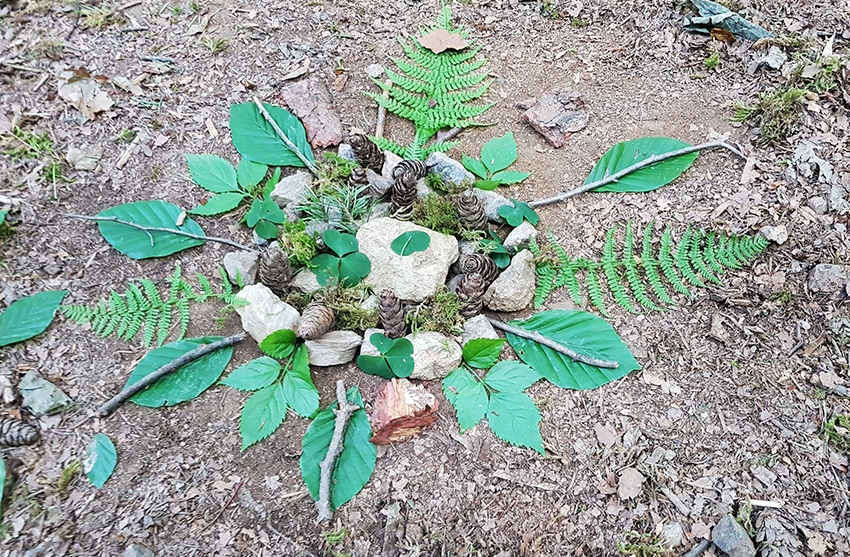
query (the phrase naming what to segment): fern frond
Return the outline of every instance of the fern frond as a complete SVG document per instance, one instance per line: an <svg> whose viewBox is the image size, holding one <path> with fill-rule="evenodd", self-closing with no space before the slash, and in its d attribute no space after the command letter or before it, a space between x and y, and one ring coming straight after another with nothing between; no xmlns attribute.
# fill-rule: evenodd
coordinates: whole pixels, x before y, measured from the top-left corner
<svg viewBox="0 0 850 557"><path fill-rule="evenodd" d="M535 273L537 276L537 286L534 298L534 308L539 309L553 289L553 283L557 272L554 266L547 262L545 262L537 266Z"/></svg>
<svg viewBox="0 0 850 557"><path fill-rule="evenodd" d="M674 256L674 261L677 267L681 272L683 277L687 279L693 285L701 287L706 287L703 282L691 267L691 244L693 240L693 233L690 226L683 235L680 241Z"/></svg>
<svg viewBox="0 0 850 557"><path fill-rule="evenodd" d="M641 281L639 276L637 262L634 256L634 235L631 221L628 221L626 228L623 253L623 263L627 281L636 300L642 305L650 309L659 310L663 309L655 305L648 296L646 288Z"/></svg>
<svg viewBox="0 0 850 557"><path fill-rule="evenodd" d="M221 279L222 283L222 287L225 295L228 296L233 294L232 290L232 286L230 282L229 278L223 266L218 265L218 269Z"/></svg>
<svg viewBox="0 0 850 557"><path fill-rule="evenodd" d="M675 303L669 295L664 285L658 272L659 264L657 260L652 256L652 249L651 238L654 225L654 221L644 228L642 240L641 263L648 281L656 296L661 300L669 304L675 305Z"/></svg>
<svg viewBox="0 0 850 557"><path fill-rule="evenodd" d="M722 282L710 269L704 257L704 251L702 248L702 242L705 235L704 231L700 230L695 230L691 236L690 245L690 258L694 268L708 280L717 284L722 284Z"/></svg>
<svg viewBox="0 0 850 557"><path fill-rule="evenodd" d="M448 141L446 142L435 142L428 146L425 150L425 157L435 152L446 152L458 145L461 141Z"/></svg>
<svg viewBox="0 0 850 557"><path fill-rule="evenodd" d="M184 298L179 298L175 304L178 312L179 320L180 332L177 340L183 339L188 328L190 318L189 303L188 299Z"/></svg>
<svg viewBox="0 0 850 557"><path fill-rule="evenodd" d="M595 267L590 267L587 271L586 279L588 284L588 296L593 305L597 307L603 315L608 316L605 306L601 288Z"/></svg>
<svg viewBox="0 0 850 557"><path fill-rule="evenodd" d="M658 260L663 273L674 289L679 292L691 297L691 293L680 279L676 271L676 267L674 262L674 258L671 252L672 246L672 234L671 227L668 225L663 234L661 240Z"/></svg>
<svg viewBox="0 0 850 557"><path fill-rule="evenodd" d="M404 152L405 149L406 148L388 139L383 137L377 138L373 136L368 136L380 149L384 150L389 151L397 155L402 156Z"/></svg>
<svg viewBox="0 0 850 557"><path fill-rule="evenodd" d="M140 279L139 282L142 286L147 297L148 302L150 303L150 307L159 307L163 305L163 301L156 287L153 282L147 279Z"/></svg>
<svg viewBox="0 0 850 557"><path fill-rule="evenodd" d="M146 312L144 318L144 322L143 341L145 346L150 346L156 332L157 324L159 322L160 314L164 311L160 308L153 307Z"/></svg>
<svg viewBox="0 0 850 557"><path fill-rule="evenodd" d="M615 300L629 312L637 313L632 303L628 298L627 292L620 281L617 271L617 260L614 254L614 235L616 226L607 232L606 239L603 249L603 256L601 262L603 270L606 276L608 285Z"/></svg>
<svg viewBox="0 0 850 557"><path fill-rule="evenodd" d="M706 245L704 253L705 259L712 270L716 273L722 273L724 270L723 266L717 261L716 252L716 235L714 231L710 231L704 240Z"/></svg>

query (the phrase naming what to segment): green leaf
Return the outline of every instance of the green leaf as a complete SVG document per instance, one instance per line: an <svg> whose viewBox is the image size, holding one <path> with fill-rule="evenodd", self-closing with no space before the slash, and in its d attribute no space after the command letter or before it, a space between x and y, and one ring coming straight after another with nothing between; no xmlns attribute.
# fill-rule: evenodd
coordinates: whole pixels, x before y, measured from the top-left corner
<svg viewBox="0 0 850 557"><path fill-rule="evenodd" d="M430 234L420 231L409 231L401 234L392 241L391 248L395 253L401 256L406 256L418 252L424 251L429 247L431 240Z"/></svg>
<svg viewBox="0 0 850 557"><path fill-rule="evenodd" d="M209 191L216 193L234 192L238 191L237 180L237 173L229 162L218 156L210 154L194 155L186 153L185 157L193 180L196 184Z"/></svg>
<svg viewBox="0 0 850 557"><path fill-rule="evenodd" d="M357 357L356 364L365 373L382 377L386 379L392 379L396 377L384 356L374 356L361 354Z"/></svg>
<svg viewBox="0 0 850 557"><path fill-rule="evenodd" d="M195 398L218 380L231 358L234 347L230 346L215 351L189 363L162 378L146 389L133 396L130 400L139 405L149 407L171 406ZM127 381L125 388L139 381L143 378L195 348L219 340L224 337L210 337L185 339L174 342L148 352L134 369Z"/></svg>
<svg viewBox="0 0 850 557"><path fill-rule="evenodd" d="M524 216L516 207L508 205L499 206L498 214L505 219L508 224L513 227L519 226L524 221Z"/></svg>
<svg viewBox="0 0 850 557"><path fill-rule="evenodd" d="M403 338L398 338L393 341L393 345L384 355L390 368L396 377L403 378L411 376L414 367L414 361L412 357L414 348L410 340Z"/></svg>
<svg viewBox="0 0 850 557"><path fill-rule="evenodd" d="M279 182L281 174L281 168L279 167L275 169L273 174L266 182L263 188L262 193L263 198L269 198L276 186Z"/></svg>
<svg viewBox="0 0 850 557"><path fill-rule="evenodd" d="M270 334L263 339L259 345L259 348L274 358L279 359L283 359L289 357L294 350L297 340L296 334L291 329L281 329Z"/></svg>
<svg viewBox="0 0 850 557"><path fill-rule="evenodd" d="M525 202L520 202L515 199L511 198L511 200L515 207L516 207L526 220L528 220L532 225L536 226L539 222L540 219L538 214Z"/></svg>
<svg viewBox="0 0 850 557"><path fill-rule="evenodd" d="M100 489L109 478L113 472L117 461L117 452L115 447L109 437L102 433L98 433L93 438L87 448L83 464L83 468L86 475L91 482L96 488Z"/></svg>
<svg viewBox="0 0 850 557"><path fill-rule="evenodd" d="M524 321L511 321L512 325L531 331L535 331L583 355L617 361L620 367L614 369L602 368L574 361L569 357L531 340L507 334L508 341L522 360L555 385L561 387L581 390L594 388L627 375L631 371L641 368L624 343L609 324L598 316L586 312L565 310L552 310L539 313Z"/></svg>
<svg viewBox="0 0 850 557"><path fill-rule="evenodd" d="M2 226L9 211L8 209L6 210L0 210L0 226ZM0 502L2 502L2 498L0 498ZM2 516L1 514L0 517Z"/></svg>
<svg viewBox="0 0 850 557"><path fill-rule="evenodd" d="M264 118L253 102L231 105L230 127L234 146L241 155L254 161L272 166L293 166L304 167L303 163L278 135L274 129ZM267 104L263 105L280 128L309 161L315 160L306 137L305 128L297 118L282 108Z"/></svg>
<svg viewBox="0 0 850 557"><path fill-rule="evenodd" d="M483 147L481 153L481 159L483 163L491 173L497 172L503 170L515 162L517 158L517 146L512 132L508 132L504 136L495 138L487 142Z"/></svg>
<svg viewBox="0 0 850 557"><path fill-rule="evenodd" d="M377 447L368 440L372 437L372 431L358 388L353 386L347 393L347 400L360 406L352 415L343 440L343 448L336 462L331 480L331 506L335 510L348 501L364 487L374 470L377 456ZM303 479L314 500L318 499L321 473L319 467L326 455L333 435L335 416L333 412L336 402L318 414L306 432L302 441L302 453L299 461Z"/></svg>
<svg viewBox="0 0 850 557"><path fill-rule="evenodd" d="M278 224L281 224L286 221L286 214L274 200L270 199L264 199L262 203L262 209L261 218L268 221Z"/></svg>
<svg viewBox="0 0 850 557"><path fill-rule="evenodd" d="M486 191L491 191L497 189L501 184L501 182L494 180L479 180L475 182L474 186L479 189Z"/></svg>
<svg viewBox="0 0 850 557"><path fill-rule="evenodd" d="M368 257L361 252L354 252L343 257L340 261L339 272L340 286L345 287L351 287L357 284L371 272L371 263Z"/></svg>
<svg viewBox="0 0 850 557"><path fill-rule="evenodd" d="M276 382L255 392L245 401L241 414L239 427L243 442L242 447L243 451L257 442L266 438L278 428L286 416L287 404L283 387L280 382Z"/></svg>
<svg viewBox="0 0 850 557"><path fill-rule="evenodd" d="M495 435L504 441L519 446L531 448L544 455L543 441L539 429L539 423L541 418L540 411L529 396L525 393L507 392L491 393L487 414L488 423Z"/></svg>
<svg viewBox="0 0 850 557"><path fill-rule="evenodd" d="M472 158L465 154L462 157L462 163L465 168L480 178L484 179L487 178L487 170L484 164L480 161Z"/></svg>
<svg viewBox="0 0 850 557"><path fill-rule="evenodd" d="M645 137L616 144L599 160L585 181L586 184L600 180L655 155L659 155L690 146L690 144L672 138L660 137ZM683 173L697 157L700 152L694 152L658 162L650 166L619 178L617 182L594 188L593 192L642 192L654 190L670 182Z"/></svg>
<svg viewBox="0 0 850 557"><path fill-rule="evenodd" d="M360 355L357 360L357 365L366 373L383 377L387 379L409 377L413 371L414 363L412 356L414 345L406 338L390 339L380 333L373 333L369 340L378 350L382 356Z"/></svg>
<svg viewBox="0 0 850 557"><path fill-rule="evenodd" d="M269 221L261 218L254 229L261 238L269 240L277 237L279 233L279 229L276 225Z"/></svg>
<svg viewBox="0 0 850 557"><path fill-rule="evenodd" d="M3 496L5 491L6 473L6 468L5 461L0 457L0 523L2 523Z"/></svg>
<svg viewBox="0 0 850 557"><path fill-rule="evenodd" d="M244 391L254 391L268 386L274 382L279 376L282 369L281 365L274 359L267 356L263 356L240 366L233 371L224 379L219 383Z"/></svg>
<svg viewBox="0 0 850 557"><path fill-rule="evenodd" d="M236 181L241 187L247 189L252 188L261 182L268 170L268 166L264 164L255 162L246 158L240 160L236 173Z"/></svg>
<svg viewBox="0 0 850 557"><path fill-rule="evenodd" d="M496 173L491 176L491 180L500 184L508 185L522 182L531 175L528 173L516 171L502 171Z"/></svg>
<svg viewBox="0 0 850 557"><path fill-rule="evenodd" d="M293 355L292 362L292 369L286 373L283 383L283 388L288 406L304 417L311 417L319 410L319 394L312 381L307 350L305 344L300 344Z"/></svg>
<svg viewBox="0 0 850 557"><path fill-rule="evenodd" d="M503 269L507 268L510 265L511 259L509 255L505 253L497 253L495 252L490 254L490 256L496 264L498 268Z"/></svg>
<svg viewBox="0 0 850 557"><path fill-rule="evenodd" d="M227 192L218 194L209 199L203 204L186 212L192 214L206 216L216 215L230 211L236 208L245 197L244 194L236 192Z"/></svg>
<svg viewBox="0 0 850 557"><path fill-rule="evenodd" d="M479 338L468 341L463 347L463 361L472 367L483 369L488 369L498 361L505 339L497 339Z"/></svg>
<svg viewBox="0 0 850 557"><path fill-rule="evenodd" d="M498 363L488 372L483 382L493 390L501 392L522 392L541 378L540 374L530 367L513 360L506 360Z"/></svg>
<svg viewBox="0 0 850 557"><path fill-rule="evenodd" d="M261 199L254 199L251 206L249 210L245 216L245 222L249 228L254 228L261 219L262 218L263 202Z"/></svg>
<svg viewBox="0 0 850 557"><path fill-rule="evenodd" d="M358 241L354 235L346 233L342 233L334 229L329 229L323 233L323 240L326 246L337 254L341 258L346 255L358 251L359 247Z"/></svg>
<svg viewBox="0 0 850 557"><path fill-rule="evenodd" d="M445 378L443 379L442 386L444 394L449 402L454 405L458 395L461 390L470 385L479 383L470 371L463 367L460 367L452 372Z"/></svg>
<svg viewBox="0 0 850 557"><path fill-rule="evenodd" d="M312 269L316 275L318 283L323 286L328 286L330 282L339 283L340 269L341 258L328 254L320 254L311 259L311 265Z"/></svg>
<svg viewBox="0 0 850 557"><path fill-rule="evenodd" d="M56 311L67 292L65 289L58 291L47 291L34 294L13 302L9 307L0 314L0 347L29 339L45 331L52 321Z"/></svg>
<svg viewBox="0 0 850 557"><path fill-rule="evenodd" d="M384 356L392 347L394 343L394 339L390 339L381 333L373 333L370 337L370 341L378 350Z"/></svg>
<svg viewBox="0 0 850 557"><path fill-rule="evenodd" d="M98 221L99 230L108 243L120 252L134 259L142 259L166 256L186 249L205 244L204 240L178 235L165 231L145 231L122 224L106 221ZM204 232L198 224L191 219L186 219L181 227L175 225L183 211L174 204L156 200L129 203L110 208L98 213L98 217L112 217L144 226L171 229L203 236Z"/></svg>
<svg viewBox="0 0 850 557"><path fill-rule="evenodd" d="M484 385L475 381L460 390L452 403L456 410L458 422L460 427L461 433L478 424L485 416L488 405L488 396Z"/></svg>

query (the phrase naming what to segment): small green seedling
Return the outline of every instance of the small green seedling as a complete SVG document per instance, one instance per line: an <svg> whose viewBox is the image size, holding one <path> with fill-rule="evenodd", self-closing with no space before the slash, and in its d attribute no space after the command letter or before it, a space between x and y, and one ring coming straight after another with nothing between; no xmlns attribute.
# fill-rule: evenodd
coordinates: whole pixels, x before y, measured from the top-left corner
<svg viewBox="0 0 850 557"><path fill-rule="evenodd" d="M371 263L366 255L358 251L359 247L358 241L354 235L331 229L326 231L323 236L324 244L337 255L321 254L314 257L311 263L320 285L327 286L332 282L343 287L350 287L355 285L368 275L371 270Z"/></svg>
<svg viewBox="0 0 850 557"><path fill-rule="evenodd" d="M498 213L503 218L513 227L519 226L524 220L528 220L533 225L537 225L540 219L536 212L525 202L520 202L515 199L511 198L512 205L504 205L499 208Z"/></svg>
<svg viewBox="0 0 850 557"><path fill-rule="evenodd" d="M543 454L544 450L539 425L541 414L531 398L523 391L541 378L540 374L529 366L512 360L497 362L505 339L475 339L465 345L463 351L463 364L443 380L443 390L447 399L457 411L457 417L462 433L474 426L486 417L491 430L502 440L515 445L531 448ZM486 375L474 369L487 370Z"/></svg>
<svg viewBox="0 0 850 557"><path fill-rule="evenodd" d="M412 373L414 368L413 351L413 344L407 338L390 339L380 333L375 333L370 336L370 341L380 352L381 356L360 355L357 359L357 365L366 373L383 377L387 379L409 377Z"/></svg>
<svg viewBox="0 0 850 557"><path fill-rule="evenodd" d="M391 244L392 251L398 255L403 256L407 256L413 253L424 251L429 247L431 239L427 233L420 231L408 231L395 238Z"/></svg>
<svg viewBox="0 0 850 557"><path fill-rule="evenodd" d="M490 230L491 239L481 239L479 243L483 251L489 255L500 269L504 269L510 265L511 258L507 250L504 246L500 237Z"/></svg>
<svg viewBox="0 0 850 557"><path fill-rule="evenodd" d="M486 143L481 151L481 160L474 159L464 154L462 160L463 166L480 179L474 185L480 189L492 190L501 185L508 185L521 182L530 176L530 173L504 170L517 160L517 146L511 131L503 136L495 138Z"/></svg>

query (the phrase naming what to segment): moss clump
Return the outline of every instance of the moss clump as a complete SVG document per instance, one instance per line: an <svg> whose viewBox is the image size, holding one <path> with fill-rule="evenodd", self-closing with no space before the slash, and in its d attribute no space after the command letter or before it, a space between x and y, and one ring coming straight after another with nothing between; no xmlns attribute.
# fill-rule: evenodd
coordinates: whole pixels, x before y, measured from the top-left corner
<svg viewBox="0 0 850 557"><path fill-rule="evenodd" d="M462 334L465 320L460 314L461 305L456 295L443 286L434 294L413 309L406 312L405 319L413 332L433 331L451 335Z"/></svg>
<svg viewBox="0 0 850 557"><path fill-rule="evenodd" d="M720 64L720 57L718 52L715 52L704 60L704 65L709 69L713 69L717 68Z"/></svg>
<svg viewBox="0 0 850 557"><path fill-rule="evenodd" d="M850 415L838 415L826 422L824 431L827 442L834 447L837 451L846 455L850 455Z"/></svg>
<svg viewBox="0 0 850 557"><path fill-rule="evenodd" d="M758 102L753 106L748 106L736 103L734 121L743 121L753 118L759 119L760 131L756 143L762 145L774 145L786 139L793 129L798 119L802 106L801 102L805 96L805 91L794 88L777 90L760 94Z"/></svg>
<svg viewBox="0 0 850 557"><path fill-rule="evenodd" d="M460 219L457 211L457 207L452 198L435 194L431 194L416 203L414 209L412 220L415 224L425 227L440 233L453 236L458 235L461 231Z"/></svg>
<svg viewBox="0 0 850 557"><path fill-rule="evenodd" d="M279 245L283 250L289 254L289 260L291 264L297 267L307 267L318 252L318 247L316 241L305 232L307 226L301 221L294 223L287 222L283 223L283 232L278 238Z"/></svg>
<svg viewBox="0 0 850 557"><path fill-rule="evenodd" d="M348 288L337 288L324 290L317 293L313 298L323 301L334 313L336 317L335 329L340 330L348 330L361 332L369 328L377 327L379 323L379 317L376 309L365 309L362 304L371 294L369 288L361 285Z"/></svg>

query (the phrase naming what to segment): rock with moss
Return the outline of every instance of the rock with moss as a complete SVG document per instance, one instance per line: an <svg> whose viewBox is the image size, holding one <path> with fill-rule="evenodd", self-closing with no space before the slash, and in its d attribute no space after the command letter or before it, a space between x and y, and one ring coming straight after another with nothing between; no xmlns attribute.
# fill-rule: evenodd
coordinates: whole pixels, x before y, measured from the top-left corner
<svg viewBox="0 0 850 557"><path fill-rule="evenodd" d="M484 296L484 305L493 311L508 312L519 311L529 306L533 299L536 287L535 268L533 260L533 254L528 250L523 250L513 258L511 263L490 286Z"/></svg>

